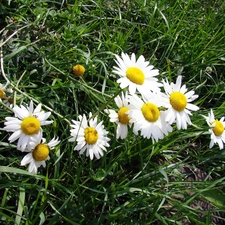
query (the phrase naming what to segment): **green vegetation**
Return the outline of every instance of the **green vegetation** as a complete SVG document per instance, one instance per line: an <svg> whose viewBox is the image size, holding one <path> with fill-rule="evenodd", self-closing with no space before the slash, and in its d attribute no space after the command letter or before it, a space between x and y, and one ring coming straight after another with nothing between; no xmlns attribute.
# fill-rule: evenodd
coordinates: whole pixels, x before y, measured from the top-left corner
<svg viewBox="0 0 225 225"><path fill-rule="evenodd" d="M30 174L26 167L19 166L26 153L16 150L16 142L9 144L8 140L9 134L3 129L6 116L14 116L10 108L1 102L0 169L0 223L8 225L13 224L49 224L162 224L224 224L225 196L225 173L224 168L225 152L216 145L209 149L210 138L208 125L202 115L207 116L212 108L217 119L225 116L225 79L225 37L224 20L225 2L221 0L162 0L158 1L150 0L61 0L43 0L39 1L29 0L0 0L0 45L2 53L0 83L4 84L8 78L14 91L13 100L19 105L28 104L32 98L34 104L41 103L45 111L52 109L51 119L54 123L43 128L47 140L57 136L61 142L50 154L50 160L46 162L46 168L40 167L37 175ZM191 90L200 96L194 103L200 107L191 118L193 125L186 130L177 130L175 125L173 132L157 143L130 133L125 140L115 140L116 125L111 123L108 116L103 110L115 107L114 97L120 93L120 88L116 82L118 78L112 71L115 61L115 54L121 55L122 51L128 54L134 53L138 56L142 55L160 71L159 80L167 78L171 82L175 82L178 75L184 76L182 82ZM110 146L101 158L92 160L74 149L75 143L68 142L70 135L70 120L77 120L77 115L88 114L90 111L104 121L105 130L109 130ZM82 78L74 76L72 68L77 64L85 66L85 72Z"/></svg>

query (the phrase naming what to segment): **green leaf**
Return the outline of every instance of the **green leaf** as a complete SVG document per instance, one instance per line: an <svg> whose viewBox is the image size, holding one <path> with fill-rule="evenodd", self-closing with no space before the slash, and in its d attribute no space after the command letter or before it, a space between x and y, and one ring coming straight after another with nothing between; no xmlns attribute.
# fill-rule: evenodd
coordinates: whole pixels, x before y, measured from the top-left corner
<svg viewBox="0 0 225 225"><path fill-rule="evenodd" d="M21 46L15 50L11 53L5 56L4 60L7 61L12 58L16 55L23 51L28 47L26 46Z"/></svg>
<svg viewBox="0 0 225 225"><path fill-rule="evenodd" d="M104 169L100 169L93 175L93 179L97 181L101 181L106 177L107 173Z"/></svg>
<svg viewBox="0 0 225 225"><path fill-rule="evenodd" d="M40 216L40 220L39 225L40 225L44 224L45 220L45 216L43 212L41 212L39 218Z"/></svg>
<svg viewBox="0 0 225 225"><path fill-rule="evenodd" d="M204 217L190 216L189 215L189 219L193 222L199 225L206 225L207 223L206 222L206 218Z"/></svg>
<svg viewBox="0 0 225 225"><path fill-rule="evenodd" d="M202 196L214 205L220 208L225 209L225 193L223 192L219 189L210 189L212 190L208 190L201 193Z"/></svg>
<svg viewBox="0 0 225 225"><path fill-rule="evenodd" d="M42 179L46 178L43 176L34 174L29 172L25 170L20 169L13 167L4 166L0 166L0 174L1 172L6 173L10 173L19 174L31 176L38 178L42 178Z"/></svg>
<svg viewBox="0 0 225 225"><path fill-rule="evenodd" d="M165 171L162 167L159 167L159 171L164 177L167 183L168 183L168 177Z"/></svg>
<svg viewBox="0 0 225 225"><path fill-rule="evenodd" d="M25 197L25 190L24 188L20 188L20 191L18 203L17 214L15 220L15 224L18 224L19 225L22 217L24 207Z"/></svg>

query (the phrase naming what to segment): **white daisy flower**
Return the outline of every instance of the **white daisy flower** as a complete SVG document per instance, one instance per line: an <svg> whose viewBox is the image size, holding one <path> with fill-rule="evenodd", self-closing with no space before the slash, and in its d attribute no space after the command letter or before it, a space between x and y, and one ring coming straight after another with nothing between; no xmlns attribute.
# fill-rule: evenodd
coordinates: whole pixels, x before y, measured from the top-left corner
<svg viewBox="0 0 225 225"><path fill-rule="evenodd" d="M211 148L215 145L214 144L218 143L218 144L221 150L224 146L223 143L225 143L225 134L224 130L225 126L224 118L223 116L220 120L216 120L214 117L214 114L212 108L210 112L208 115L208 117L203 115L204 118L206 119L207 123L210 127L209 131L211 135L211 139L209 147Z"/></svg>
<svg viewBox="0 0 225 225"><path fill-rule="evenodd" d="M156 142L160 139L164 139L164 135L168 135L168 132L172 132L172 127L166 122L165 121L165 112L159 110L162 105L163 102L160 97L161 95L157 95L152 93L151 95L143 95L143 100L136 95L130 96L130 109L128 112L129 117L131 117L131 121L129 121L133 123L133 132L137 135L139 130L140 132L143 137L148 139L152 137Z"/></svg>
<svg viewBox="0 0 225 225"><path fill-rule="evenodd" d="M167 108L166 113L166 121L170 123L171 124L176 123L178 129L187 129L187 124L191 125L191 121L189 115L193 115L192 114L189 110L196 111L200 108L190 103L198 97L198 95L195 95L195 91L191 91L187 92L188 91L186 87L186 85L181 86L182 78L182 76L178 76L176 82L176 84L173 83L169 84L168 80L165 81L163 80L164 87L166 94L164 95L166 103L165 106Z"/></svg>
<svg viewBox="0 0 225 225"><path fill-rule="evenodd" d="M69 142L77 142L77 144L74 150L80 151L79 154L83 154L86 150L86 154L87 158L89 156L91 160L95 157L94 156L98 159L102 156L103 156L103 151L106 151L106 147L109 147L108 141L109 143L110 139L105 136L109 133L104 129L103 121L97 123L97 117L87 120L86 116L84 114L83 116L79 115L79 121L71 120L75 124L70 126L74 129L70 130L72 138L69 139ZM91 118L93 114L89 113L89 118Z"/></svg>
<svg viewBox="0 0 225 225"><path fill-rule="evenodd" d="M114 99L116 104L119 108L120 109L116 112L115 110L110 109L106 109L105 112L108 113L109 113L110 121L117 124L116 137L116 139L120 139L118 138L124 139L127 137L128 133L128 126L131 126L130 119L128 116L127 112L129 111L129 105L127 95L127 93L122 93L122 97L118 96Z"/></svg>
<svg viewBox="0 0 225 225"><path fill-rule="evenodd" d="M24 157L21 162L21 166L25 166L25 165L29 164L28 171L32 173L37 174L37 169L41 166L46 167L46 163L45 161L50 159L49 155L50 151L51 150L57 145L58 145L60 141L59 141L57 137L56 139L54 138L48 143L46 143L46 139L44 138L42 138L42 132L39 132L36 137L37 138L31 137L30 140L29 144L25 150L30 152L26 155Z"/></svg>
<svg viewBox="0 0 225 225"><path fill-rule="evenodd" d="M122 89L128 87L129 93L133 95L136 91L137 90L142 94L146 92L152 91L155 92L159 92L162 85L159 83L157 78L155 78L159 73L159 69L153 69L153 66L148 63L142 55L136 60L136 57L134 53L131 55L131 59L126 53L122 53L122 58L120 58L117 54L115 62L117 63L118 67L114 67L114 68L113 72L121 77L117 80L117 81Z"/></svg>
<svg viewBox="0 0 225 225"><path fill-rule="evenodd" d="M0 83L0 101L2 101L2 100L7 98L6 92L11 93L13 92L12 88L7 88L8 84L3 85L3 84Z"/></svg>
<svg viewBox="0 0 225 225"><path fill-rule="evenodd" d="M34 109L33 107L33 103L31 100L29 107L20 106L14 106L13 111L16 117L6 117L6 122L4 123L5 127L3 129L7 131L8 132L13 132L13 133L9 138L10 143L18 139L17 148L19 150L24 151L31 139L31 137L36 137L42 129L41 126L50 124L54 121L47 121L48 118L51 114L51 112L46 112L41 111L41 104L37 104L39 105Z"/></svg>

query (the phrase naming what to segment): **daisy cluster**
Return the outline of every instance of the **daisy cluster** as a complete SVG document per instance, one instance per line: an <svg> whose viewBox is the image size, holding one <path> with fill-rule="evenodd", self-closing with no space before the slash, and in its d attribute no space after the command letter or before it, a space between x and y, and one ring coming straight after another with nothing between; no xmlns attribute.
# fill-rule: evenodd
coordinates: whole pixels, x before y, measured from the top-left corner
<svg viewBox="0 0 225 225"><path fill-rule="evenodd" d="M120 94L115 97L116 108L107 108L103 111L108 114L110 122L117 124L116 133L116 139L123 139L127 138L129 133L133 135L139 135L144 138L152 139L153 143L157 142L162 139L176 128L177 130L185 129L192 124L190 117L193 111L196 111L200 108L192 103L198 97L193 90L188 90L185 84L182 85L182 76L178 75L175 82L169 82L167 78L160 81L157 77L160 71L144 59L143 54L137 59L134 53L130 56L123 52L121 56L115 55L115 64L112 72L118 77L117 82L121 89ZM51 124L54 121L48 120L52 112L45 112L41 110L41 103L34 109L32 100L29 106L13 106L14 117L6 117L5 127L3 129L9 132L13 132L9 138L9 142L13 142L17 140L17 150L28 153L21 161L22 166L29 164L28 170L33 173L37 173L38 167L47 165L45 161L49 159L49 153L60 141L55 137L47 143L43 135L43 126ZM79 155L84 153L92 160L95 156L98 160L108 150L110 139L107 137L109 132L104 128L103 121L99 121L98 116L93 116L91 111L87 118L85 114L79 115L77 120L72 120L71 125L69 142L76 143L74 150L79 151ZM224 129L225 125L224 118L216 121L212 109L208 116L203 116L210 127L209 131L211 135L210 149L217 143L222 150L225 137ZM84 75L85 69L82 65L77 65L73 67L73 73L80 77ZM0 98L4 99L6 89L0 86Z"/></svg>
<svg viewBox="0 0 225 225"><path fill-rule="evenodd" d="M122 57L116 56L116 62L117 66L115 66L113 72L120 77L117 81L122 89L128 89L122 95L115 98L115 101L119 111L117 111L110 109L104 110L109 113L110 121L117 123L116 139L120 138L123 139L127 137L128 131L130 127L135 135L139 134L144 138L151 139L156 142L161 139L166 135L173 130L172 124L176 124L177 129L187 129L187 126L191 124L190 116L192 115L191 111L196 111L200 108L190 102L194 101L198 97L193 90L189 92L185 85L182 85L182 76L178 76L175 83L169 83L167 79L160 81L156 78L159 74L159 70L154 68L149 62L145 60L144 56L140 56L137 60L135 54L132 54L130 58L128 54L122 53Z"/></svg>
<svg viewBox="0 0 225 225"><path fill-rule="evenodd" d="M29 164L28 171L35 174L37 173L37 169L41 166L46 167L46 160L50 159L49 155L49 151L55 147L59 143L58 138L54 138L48 143L46 143L46 139L43 136L43 131L42 126L51 124L53 121L47 120L51 113L49 112L45 113L45 112L41 110L41 103L34 109L33 103L31 100L29 107L17 106L13 107L14 117L6 117L5 127L3 129L9 132L13 132L9 139L9 143L13 142L17 140L17 150L24 152L29 152L24 157L21 162L21 166L25 166L25 165Z"/></svg>
<svg viewBox="0 0 225 225"><path fill-rule="evenodd" d="M163 137L173 130L172 125L175 124L178 130L183 129L187 129L187 126L192 124L189 116L193 116L191 111L197 111L199 107L191 103L198 97L193 90L188 91L186 84L182 85L182 75L178 76L175 83L169 83L168 79L164 79L160 82L157 78L159 74L159 70L154 68L142 55L137 59L134 53L130 56L123 52L121 57L116 54L116 62L117 66L115 66L113 72L120 77L117 81L119 84L121 89L128 89L122 95L115 98L115 102L118 108L119 109L106 109L105 111L109 113L110 121L117 124L116 137L117 139L121 138L122 139L126 138L128 134L128 129L132 129L133 133L136 135L140 134L144 138L152 138L153 142L165 138ZM219 120L215 120L212 108L208 116L209 117L203 115L210 127L209 132L211 135L211 139L209 147L212 148L214 144L218 144L220 149L223 149L225 140L225 134L224 130L225 126L224 116Z"/></svg>

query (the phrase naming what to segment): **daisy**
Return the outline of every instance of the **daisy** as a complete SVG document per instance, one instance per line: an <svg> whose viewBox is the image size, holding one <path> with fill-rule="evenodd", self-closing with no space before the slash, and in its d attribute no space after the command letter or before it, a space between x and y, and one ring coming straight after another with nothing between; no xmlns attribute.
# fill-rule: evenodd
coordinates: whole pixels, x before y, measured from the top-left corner
<svg viewBox="0 0 225 225"><path fill-rule="evenodd" d="M134 53L131 55L131 59L126 53L122 53L122 58L121 58L117 55L115 55L116 59L115 62L117 63L118 67L113 66L115 67L114 68L113 72L121 77L117 80L117 81L122 89L128 87L130 94L134 95L137 89L141 94L147 92L151 91L155 92L159 92L162 85L158 82L158 79L154 77L159 74L159 73L158 69L153 69L153 66L148 63L142 55L136 60L136 57Z"/></svg>
<svg viewBox="0 0 225 225"><path fill-rule="evenodd" d="M166 121L170 123L171 124L176 123L178 130L183 129L187 129L187 124L191 125L191 121L189 115L193 115L192 114L189 110L196 111L200 108L190 103L198 97L198 95L195 95L195 91L191 91L187 92L188 91L186 87L186 85L181 86L182 78L182 76L178 76L175 84L173 83L169 84L168 80L164 81L163 79L163 83L166 94L164 95L166 103L165 106L167 108L166 113Z"/></svg>
<svg viewBox="0 0 225 225"><path fill-rule="evenodd" d="M13 92L11 88L7 88L8 84L3 85L3 84L0 83L0 98L1 102L2 100L7 98L6 93L6 92L11 93Z"/></svg>
<svg viewBox="0 0 225 225"><path fill-rule="evenodd" d="M133 131L136 135L140 130L142 137L150 139L152 137L156 142L160 139L163 139L164 135L168 135L168 132L172 132L172 127L166 122L165 121L165 112L161 111L160 109L163 105L162 106L163 101L161 100L160 95L157 95L152 93L151 95L143 95L143 100L136 95L130 96L130 109L128 112L129 117L131 117L130 123L131 121L134 125L133 127Z"/></svg>
<svg viewBox="0 0 225 225"><path fill-rule="evenodd" d="M70 130L72 138L69 139L69 142L77 142L77 144L74 150L80 151L79 154L83 154L86 150L86 157L90 156L91 161L94 157L95 156L98 160L102 155L103 157L103 151L106 151L106 147L109 147L108 141L111 140L105 136L109 133L104 129L103 122L103 121L97 123L97 117L91 119L92 115L90 112L89 117L90 118L88 121L85 115L81 116L82 115L78 115L79 121L71 120L74 124L70 126L74 129Z"/></svg>
<svg viewBox="0 0 225 225"><path fill-rule="evenodd" d="M110 121L111 122L113 122L117 124L116 137L116 139L120 139L118 138L124 139L127 137L128 133L128 126L131 126L130 119L128 116L127 112L129 111L129 105L127 96L127 92L124 96L124 93L122 93L122 96L117 96L114 100L119 109L117 112L114 110L110 109L106 109L105 112L108 113L109 113Z"/></svg>
<svg viewBox="0 0 225 225"><path fill-rule="evenodd" d="M206 119L207 123L210 127L209 131L211 135L211 139L209 147L211 148L213 147L215 143L219 143L218 144L221 150L222 149L224 148L223 144L225 141L225 134L224 130L225 126L224 117L223 117L219 120L215 120L213 111L211 108L210 114L209 112L208 117L203 115L204 118Z"/></svg>
<svg viewBox="0 0 225 225"><path fill-rule="evenodd" d="M41 104L38 104L38 105L34 110L33 103L31 100L29 107L19 106L21 107L17 106L13 107L13 111L15 115L15 117L6 117L6 122L4 123L5 127L3 129L7 131L8 132L13 132L13 133L9 138L10 143L18 139L17 148L19 150L24 151L31 139L31 137L35 137L40 133L42 129L41 126L50 124L54 121L47 121L48 117L51 115L51 111L46 113L42 111L41 110Z"/></svg>
<svg viewBox="0 0 225 225"><path fill-rule="evenodd" d="M46 143L46 139L44 138L42 138L42 131L41 133L40 131L36 137L37 138L31 137L29 144L25 150L30 152L26 155L24 157L21 162L21 166L25 166L25 165L29 164L28 171L32 173L37 174L37 169L41 166L46 167L46 163L45 161L50 159L49 154L50 150L52 150L55 146L59 144L58 138L54 138L48 143Z"/></svg>

